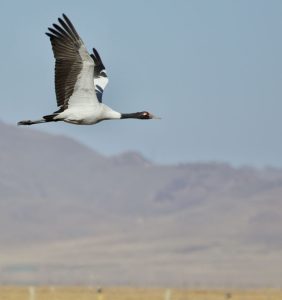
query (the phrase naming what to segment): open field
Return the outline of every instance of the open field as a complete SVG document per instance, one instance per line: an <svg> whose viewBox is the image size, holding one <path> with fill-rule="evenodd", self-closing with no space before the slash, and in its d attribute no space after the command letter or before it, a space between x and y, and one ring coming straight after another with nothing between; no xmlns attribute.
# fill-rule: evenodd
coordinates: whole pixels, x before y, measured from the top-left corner
<svg viewBox="0 0 282 300"><path fill-rule="evenodd" d="M255 290L251 291L235 290L203 290L181 289L127 288L106 288L102 290L92 287L0 287L0 299L3 300L82 300L187 300L221 300L225 299L244 300L282 300L282 290Z"/></svg>

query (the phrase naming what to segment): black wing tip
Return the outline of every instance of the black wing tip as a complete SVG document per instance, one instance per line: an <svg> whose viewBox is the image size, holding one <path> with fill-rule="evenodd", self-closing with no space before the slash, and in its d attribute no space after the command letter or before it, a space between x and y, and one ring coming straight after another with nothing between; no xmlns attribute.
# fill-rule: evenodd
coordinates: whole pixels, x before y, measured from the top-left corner
<svg viewBox="0 0 282 300"><path fill-rule="evenodd" d="M67 16L67 15L63 13L62 15L64 20L61 21L64 21L71 30L77 39L80 39L79 35L76 30L74 26L70 20Z"/></svg>
<svg viewBox="0 0 282 300"><path fill-rule="evenodd" d="M97 60L98 58L100 62L102 62L101 58L97 50L95 49L97 48L94 48L92 49L94 54L97 58Z"/></svg>
<svg viewBox="0 0 282 300"><path fill-rule="evenodd" d="M59 16L58 21L60 24L62 23L65 23L64 20L62 20Z"/></svg>
<svg viewBox="0 0 282 300"><path fill-rule="evenodd" d="M70 20L69 19L65 13L62 13L62 17L66 20Z"/></svg>
<svg viewBox="0 0 282 300"><path fill-rule="evenodd" d="M70 20L65 13L62 13L62 18L60 17L58 17L58 21L59 23L64 22L62 23L69 22L70 22Z"/></svg>
<svg viewBox="0 0 282 300"><path fill-rule="evenodd" d="M55 37L54 36L54 35L48 32L45 32L45 33L50 39Z"/></svg>
<svg viewBox="0 0 282 300"><path fill-rule="evenodd" d="M93 54L91 56L96 64L100 66L101 66L102 69L105 69L105 67L99 54L97 50L95 49L97 48L92 48Z"/></svg>
<svg viewBox="0 0 282 300"><path fill-rule="evenodd" d="M73 25L67 16L63 12L62 17L63 18L60 17L56 20L58 20L58 23L54 23L53 22L52 27L48 27L49 32L46 32L46 35L53 38L62 38L62 37L66 38L66 37L70 38L74 40L80 39L80 38Z"/></svg>

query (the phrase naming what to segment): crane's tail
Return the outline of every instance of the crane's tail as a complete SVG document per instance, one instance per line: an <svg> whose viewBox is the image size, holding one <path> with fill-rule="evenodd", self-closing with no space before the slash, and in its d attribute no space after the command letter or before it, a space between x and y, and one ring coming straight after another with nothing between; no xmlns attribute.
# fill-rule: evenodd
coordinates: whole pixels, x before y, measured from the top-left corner
<svg viewBox="0 0 282 300"><path fill-rule="evenodd" d="M44 118L37 120L23 120L18 122L17 125L30 125L49 122L56 121L60 121L56 119L53 118L58 114L51 114L53 115L47 115L42 117Z"/></svg>

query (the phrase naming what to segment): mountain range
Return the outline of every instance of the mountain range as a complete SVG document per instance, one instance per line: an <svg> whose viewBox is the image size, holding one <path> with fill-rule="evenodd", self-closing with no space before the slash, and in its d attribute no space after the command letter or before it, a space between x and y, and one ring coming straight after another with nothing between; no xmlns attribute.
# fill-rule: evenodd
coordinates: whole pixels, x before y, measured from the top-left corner
<svg viewBox="0 0 282 300"><path fill-rule="evenodd" d="M143 157L140 153L129 152L109 157L103 155L68 137L48 134L31 128L22 128L0 122L0 284L57 284L181 286L197 286L280 287L282 274L282 169L269 167L260 169L249 166L234 167L227 163L213 162L186 163L175 165L159 165Z"/></svg>

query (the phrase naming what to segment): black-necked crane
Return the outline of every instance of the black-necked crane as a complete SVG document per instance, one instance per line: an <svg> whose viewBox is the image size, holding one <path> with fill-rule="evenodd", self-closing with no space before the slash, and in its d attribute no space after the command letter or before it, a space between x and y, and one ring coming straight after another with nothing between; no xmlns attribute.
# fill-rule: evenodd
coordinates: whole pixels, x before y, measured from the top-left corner
<svg viewBox="0 0 282 300"><path fill-rule="evenodd" d="M121 113L114 110L102 103L102 97L104 89L108 83L108 79L106 71L102 61L96 49L93 49L93 53L89 54L82 40L71 22L64 13L62 18L58 18L58 24L53 24L53 28L49 28L46 34L50 39L55 59L55 87L58 110L52 114L44 116L38 120L25 120L18 122L18 125L29 125L41 123L63 121L68 123L86 125L95 124L103 120L120 119L126 119L130 118L146 120L156 118L154 115L146 111L131 113Z"/></svg>

